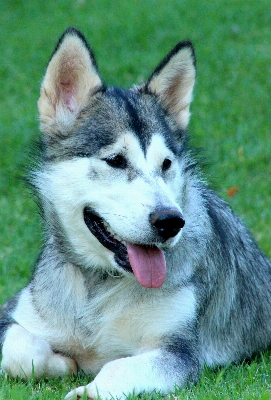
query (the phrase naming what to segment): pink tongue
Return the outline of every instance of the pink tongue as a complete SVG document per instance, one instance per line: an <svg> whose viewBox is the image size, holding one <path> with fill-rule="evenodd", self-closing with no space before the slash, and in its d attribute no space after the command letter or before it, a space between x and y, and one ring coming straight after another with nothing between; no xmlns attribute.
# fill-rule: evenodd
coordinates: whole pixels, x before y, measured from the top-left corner
<svg viewBox="0 0 271 400"><path fill-rule="evenodd" d="M143 286L147 288L157 288L161 286L164 282L166 275L166 265L164 253L160 249L156 247L148 247L136 245L127 242L126 244L130 263L135 276L139 283Z"/></svg>

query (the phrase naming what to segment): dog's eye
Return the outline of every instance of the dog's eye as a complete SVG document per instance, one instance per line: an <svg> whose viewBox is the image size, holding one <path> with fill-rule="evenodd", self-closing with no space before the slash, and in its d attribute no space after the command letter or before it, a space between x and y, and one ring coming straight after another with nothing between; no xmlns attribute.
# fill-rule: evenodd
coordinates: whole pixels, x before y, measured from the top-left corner
<svg viewBox="0 0 271 400"><path fill-rule="evenodd" d="M166 158L163 162L162 167L162 171L166 171L171 167L172 161L170 159Z"/></svg>
<svg viewBox="0 0 271 400"><path fill-rule="evenodd" d="M112 157L105 158L106 163L110 166L114 168L117 168L124 169L127 167L127 163L126 158L119 154L118 155L110 156Z"/></svg>

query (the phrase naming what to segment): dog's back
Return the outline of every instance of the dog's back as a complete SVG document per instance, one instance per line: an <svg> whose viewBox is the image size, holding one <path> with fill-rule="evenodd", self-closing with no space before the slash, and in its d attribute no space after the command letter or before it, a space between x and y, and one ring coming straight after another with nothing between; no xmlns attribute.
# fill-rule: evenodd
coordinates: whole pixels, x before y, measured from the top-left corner
<svg viewBox="0 0 271 400"><path fill-rule="evenodd" d="M210 190L205 191L204 197L206 198L207 211L211 221L213 233L210 239L209 247L205 260L206 270L202 272L203 288L204 295L200 313L202 317L199 327L200 341L204 359L208 365L227 364L233 361L241 361L266 348L270 345L271 329L270 323L271 317L271 263L258 247L255 241L240 219L230 208L226 203Z"/></svg>

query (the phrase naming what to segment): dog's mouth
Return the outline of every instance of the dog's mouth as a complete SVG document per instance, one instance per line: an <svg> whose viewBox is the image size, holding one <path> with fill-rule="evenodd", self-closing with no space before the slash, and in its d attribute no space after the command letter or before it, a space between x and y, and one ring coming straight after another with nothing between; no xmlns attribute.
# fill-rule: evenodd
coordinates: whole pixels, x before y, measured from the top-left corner
<svg viewBox="0 0 271 400"><path fill-rule="evenodd" d="M114 253L114 257L117 264L126 271L134 274L139 283L143 286L149 288L158 288L163 284L166 274L166 266L164 254L157 246L145 246L122 241L120 237L113 233L106 221L90 208L86 207L84 210L84 220L86 225L90 231L99 241L103 246Z"/></svg>
<svg viewBox="0 0 271 400"><path fill-rule="evenodd" d="M132 270L129 262L127 250L126 245L122 241L117 239L115 234L114 234L109 231L110 227L106 223L100 216L89 208L84 208L84 221L88 228L91 232L99 241L102 245L114 253L116 262L124 269L132 273Z"/></svg>

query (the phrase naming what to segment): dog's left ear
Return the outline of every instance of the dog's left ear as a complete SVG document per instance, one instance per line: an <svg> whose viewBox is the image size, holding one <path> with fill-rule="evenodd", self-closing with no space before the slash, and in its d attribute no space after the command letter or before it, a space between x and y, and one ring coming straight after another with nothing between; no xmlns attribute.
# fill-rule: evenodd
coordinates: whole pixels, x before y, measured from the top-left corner
<svg viewBox="0 0 271 400"><path fill-rule="evenodd" d="M185 41L179 43L165 58L155 70L142 89L150 93L156 95L160 100L163 106L174 119L181 128L185 129L189 122L190 112L189 110L192 97L196 74L196 64L194 51L192 43L189 41Z"/></svg>
<svg viewBox="0 0 271 400"><path fill-rule="evenodd" d="M49 62L41 88L40 97L38 103L40 118L40 126L42 131L50 135L55 135L58 131L63 135L67 135L73 126L82 109L91 101L91 97L104 86L103 85L97 70L96 62L92 53L83 35L77 30L73 28L68 28L64 33L60 39Z"/></svg>

